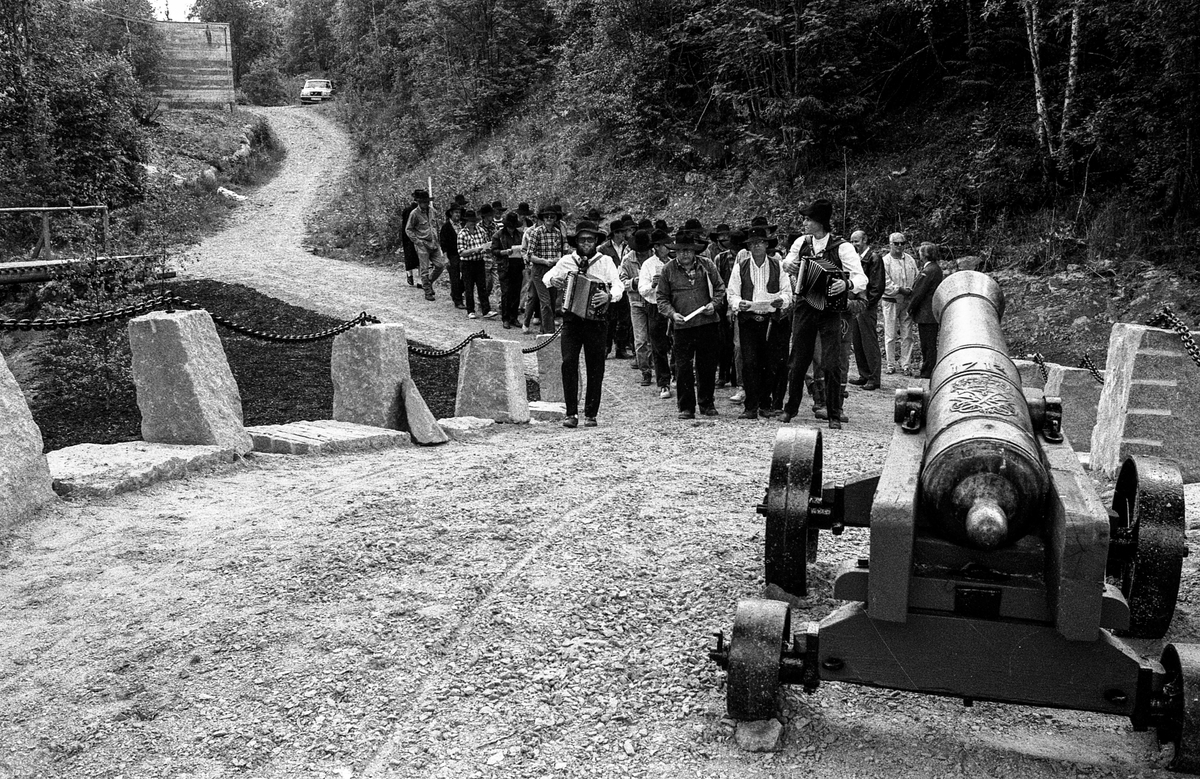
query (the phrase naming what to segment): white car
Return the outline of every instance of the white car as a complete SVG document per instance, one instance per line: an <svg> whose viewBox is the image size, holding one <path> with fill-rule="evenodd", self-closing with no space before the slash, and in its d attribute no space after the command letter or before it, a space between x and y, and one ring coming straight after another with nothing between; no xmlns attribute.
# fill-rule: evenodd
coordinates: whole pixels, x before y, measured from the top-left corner
<svg viewBox="0 0 1200 779"><path fill-rule="evenodd" d="M319 103L333 98L333 85L330 80L322 79L309 79L305 81L300 93L300 103Z"/></svg>

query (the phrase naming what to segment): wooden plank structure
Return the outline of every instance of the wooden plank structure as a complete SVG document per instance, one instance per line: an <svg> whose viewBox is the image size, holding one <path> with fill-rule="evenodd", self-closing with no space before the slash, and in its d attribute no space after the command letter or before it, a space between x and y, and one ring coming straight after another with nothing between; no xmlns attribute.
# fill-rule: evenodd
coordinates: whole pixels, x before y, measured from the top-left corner
<svg viewBox="0 0 1200 779"><path fill-rule="evenodd" d="M161 69L162 79L155 89L167 108L190 108L233 107L235 100L231 42L228 23L163 21L154 23L164 39L164 59Z"/></svg>

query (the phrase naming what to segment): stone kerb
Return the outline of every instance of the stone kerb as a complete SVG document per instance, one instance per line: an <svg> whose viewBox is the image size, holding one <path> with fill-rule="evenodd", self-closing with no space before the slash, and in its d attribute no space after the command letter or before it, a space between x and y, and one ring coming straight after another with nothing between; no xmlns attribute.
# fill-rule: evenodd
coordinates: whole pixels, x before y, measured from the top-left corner
<svg viewBox="0 0 1200 779"><path fill-rule="evenodd" d="M1105 384L1100 397L1096 423L1091 440L1091 464L1093 469L1115 477L1123 457L1132 454L1149 454L1175 461L1181 468L1186 483L1200 481L1200 394L1200 370L1187 354L1177 334L1172 331L1119 322L1112 328L1106 364Z"/></svg>
<svg viewBox="0 0 1200 779"><path fill-rule="evenodd" d="M1098 383L1088 370L1048 363L1048 379L1045 384L1044 395L1061 397L1063 408L1063 431L1075 452L1090 452L1093 429L1096 423L1098 406L1103 386Z"/></svg>
<svg viewBox="0 0 1200 779"><path fill-rule="evenodd" d="M542 401L549 403L562 403L565 399L561 370L562 356L561 347L562 339L549 334L537 335L536 345L539 346L549 339L554 338L551 344L535 352L540 395ZM580 389L586 386L586 372L585 361L581 352L579 363Z"/></svg>
<svg viewBox="0 0 1200 779"><path fill-rule="evenodd" d="M0 431L4 431L0 438L0 533L5 533L47 503L55 499L47 459L43 452L43 440L39 429L33 419L22 392L4 360L0 356Z"/></svg>
<svg viewBox="0 0 1200 779"><path fill-rule="evenodd" d="M1013 362L1021 378L1022 388L1031 388L1040 389L1044 387L1046 382L1046 378L1042 373L1040 366L1034 361L1022 359L1014 359ZM1048 363L1047 370L1051 367Z"/></svg>
<svg viewBox="0 0 1200 779"><path fill-rule="evenodd" d="M456 417L471 416L511 423L528 423L530 418L520 342L497 339L477 339L470 342L461 354L455 413Z"/></svg>
<svg viewBox="0 0 1200 779"><path fill-rule="evenodd" d="M143 440L150 443L212 445L233 448L239 455L251 451L251 439L244 429L240 394L210 315L202 310L171 312L153 312L131 320L128 328L137 401L142 417L141 429Z"/></svg>

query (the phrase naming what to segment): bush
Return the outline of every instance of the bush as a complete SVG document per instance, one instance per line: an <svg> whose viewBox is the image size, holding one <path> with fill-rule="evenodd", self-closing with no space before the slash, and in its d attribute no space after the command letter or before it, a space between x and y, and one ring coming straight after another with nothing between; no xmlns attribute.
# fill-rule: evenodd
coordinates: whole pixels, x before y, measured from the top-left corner
<svg viewBox="0 0 1200 779"><path fill-rule="evenodd" d="M291 102L291 96L288 91L284 77L277 67L272 63L266 63L261 61L255 63L249 72L243 75L240 82L240 88L250 102L257 105L266 106L286 105Z"/></svg>

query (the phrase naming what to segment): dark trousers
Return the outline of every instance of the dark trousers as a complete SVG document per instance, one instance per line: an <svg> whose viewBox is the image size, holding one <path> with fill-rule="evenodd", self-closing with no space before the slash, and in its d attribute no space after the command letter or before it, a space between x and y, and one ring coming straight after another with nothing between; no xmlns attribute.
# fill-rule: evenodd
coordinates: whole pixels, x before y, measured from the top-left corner
<svg viewBox="0 0 1200 779"><path fill-rule="evenodd" d="M579 356L582 348L584 354L586 371L586 384L584 410L585 417L595 417L599 409L605 365L605 351L608 323L604 320L585 320L567 312L563 319L561 339L562 369L562 379L567 416L578 416L579 372Z"/></svg>
<svg viewBox="0 0 1200 779"><path fill-rule="evenodd" d="M627 296L623 296L620 300L609 305L607 312L608 322L606 352L612 349L614 343L617 355L633 351L632 340L632 329L630 317L630 304Z"/></svg>
<svg viewBox="0 0 1200 779"><path fill-rule="evenodd" d="M918 331L922 356L921 378L931 378L932 372L937 359L937 343L939 328L939 323L918 323Z"/></svg>
<svg viewBox="0 0 1200 779"><path fill-rule="evenodd" d="M852 346L859 377L870 383L879 384L881 376L881 357L877 333L878 312L879 308L877 304L867 308L855 318L854 327L852 331Z"/></svg>
<svg viewBox="0 0 1200 779"><path fill-rule="evenodd" d="M720 311L718 358L718 381L730 384L738 384L738 377L735 366L735 357L733 333L733 323L727 310Z"/></svg>
<svg viewBox="0 0 1200 779"><path fill-rule="evenodd" d="M516 324L520 313L520 306L524 267L524 261L518 258L497 258L501 291L500 312L500 319L505 322Z"/></svg>
<svg viewBox="0 0 1200 779"><path fill-rule="evenodd" d="M532 268L533 276L533 283L535 295L531 298L530 305L536 305L540 308L541 332L546 335L554 332L554 316L557 290L547 287L543 282L543 275L549 270L548 266L533 264Z"/></svg>
<svg viewBox="0 0 1200 779"><path fill-rule="evenodd" d="M675 327L673 339L673 352L677 389L677 406L680 411L696 412L697 400L701 409L715 407L714 397L718 347L717 340L719 332L717 322L688 328Z"/></svg>
<svg viewBox="0 0 1200 779"><path fill-rule="evenodd" d="M671 341L668 332L668 319L658 311L657 305L648 303L645 308L647 316L648 330L652 356L652 362L656 379L656 383L659 389L669 389L671 377L670 362L669 356L671 348Z"/></svg>
<svg viewBox="0 0 1200 779"><path fill-rule="evenodd" d="M419 269L419 258L415 246L411 241L407 239L403 241L403 252L406 271L413 271Z"/></svg>
<svg viewBox="0 0 1200 779"><path fill-rule="evenodd" d="M816 339L819 334L822 347L819 367L815 366L814 375L822 377L826 387L839 390L828 392L826 400L830 418L834 418L841 413L843 399L840 390L843 382L841 359L842 345L841 336L842 316L840 312L819 311L801 301L796 307L792 322L791 355L789 370L789 389L785 412L793 416L797 413L803 397L805 374L814 357Z"/></svg>
<svg viewBox="0 0 1200 779"><path fill-rule="evenodd" d="M457 257L453 258L447 257L447 271L450 282L450 294L455 305L463 303L464 297L464 287L461 274L461 265Z"/></svg>
<svg viewBox="0 0 1200 779"><path fill-rule="evenodd" d="M461 275L464 287L465 302L468 312L473 313L475 309L475 295L478 294L482 313L487 315L491 310L490 302L486 287L486 271L485 262L478 260L469 260L460 263Z"/></svg>
<svg viewBox="0 0 1200 779"><path fill-rule="evenodd" d="M743 365L742 386L745 392L745 411L781 408L786 389L788 344L791 334L788 319L756 321L752 317L742 316L738 321L739 336Z"/></svg>

